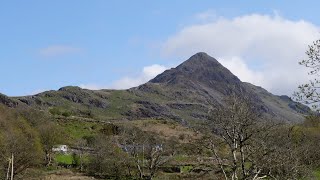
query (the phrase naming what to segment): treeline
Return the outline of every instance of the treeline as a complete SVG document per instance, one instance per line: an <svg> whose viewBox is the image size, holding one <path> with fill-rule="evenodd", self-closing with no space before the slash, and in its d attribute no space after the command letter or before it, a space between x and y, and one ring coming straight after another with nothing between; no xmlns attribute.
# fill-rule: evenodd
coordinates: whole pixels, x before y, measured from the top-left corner
<svg viewBox="0 0 320 180"><path fill-rule="evenodd" d="M0 105L0 179L6 179L11 172L10 159L13 155L14 159L13 171L15 179L24 179L25 172L29 169L39 169L49 167L64 166L64 164L59 164L53 160L55 155L52 149L55 145L61 144L65 144L77 150L68 154L72 156L72 164L68 166L84 173L101 178L108 178L121 179L125 178L146 179L150 179L156 175L158 168L168 161L173 154L169 149L172 150L176 142L169 144L165 141L156 135L150 134L133 127L120 127L110 124L103 125L103 127L95 136L86 136L79 139L71 139L65 132L62 127L56 124L54 119L49 114L37 110L27 109L11 109Z"/></svg>
<svg viewBox="0 0 320 180"><path fill-rule="evenodd" d="M303 123L294 125L283 122L275 121L263 116L254 106L250 98L242 97L232 96L225 101L227 106L215 108L210 115L211 124L208 129L207 137L203 139L206 148L211 151L211 155L215 160L214 168L220 176L218 179L268 179L310 179L314 178L315 173L320 167L320 151L319 147L320 129L320 116L308 116Z"/></svg>
<svg viewBox="0 0 320 180"><path fill-rule="evenodd" d="M36 110L28 109L11 109L4 106L0 106L0 179L6 179L9 170L11 174L11 169L8 168L11 156L14 156L13 167L13 175L17 178L23 178L22 175L28 168L40 167L49 165L51 161L52 147L54 145L62 142L66 142L67 139L62 130L56 125L55 125L50 117L44 113Z"/></svg>
<svg viewBox="0 0 320 180"><path fill-rule="evenodd" d="M156 174L158 172L159 168L169 162L175 153L175 146L177 142L173 140L163 140L155 134L144 132L136 128L127 128L122 130L118 137L101 135L95 138L94 146L95 152L91 156L87 168L89 174L98 176L102 178L106 178L123 179L127 178L142 179L152 179Z"/></svg>
<svg viewBox="0 0 320 180"><path fill-rule="evenodd" d="M5 179L7 171L9 160L13 154L14 158L14 175L21 173L29 167L39 165L41 162L41 158L43 153L41 144L41 140L38 133L24 117L17 113L16 113L9 109L2 106L0 106L0 129L1 127L0 136L0 167L1 171L0 175L0 179Z"/></svg>
<svg viewBox="0 0 320 180"><path fill-rule="evenodd" d="M24 179L24 173L29 169L40 169L46 167L52 167L63 166L63 164L57 164L54 160L55 155L51 148L58 144L67 144L77 150L71 153L72 157L71 167L78 171L96 177L108 179L151 179L165 172L175 173L181 178L195 178L199 177L213 179L259 179L263 178L274 179L307 179L314 178L314 173L320 169L320 116L308 116L302 124L290 124L269 120L261 116L248 99L233 96L225 101L226 107L214 107L208 116L208 121L198 129L201 138L186 142L180 137L165 138L159 134L141 129L134 126L117 126L113 124L105 124L95 135L83 137L75 140L69 138L61 126L57 125L50 115L40 111L29 109L10 109L0 105L0 179L5 179L7 175L10 157L14 156L14 175L16 179ZM179 164L179 157L184 157L191 164L187 173L180 174L183 164Z"/></svg>

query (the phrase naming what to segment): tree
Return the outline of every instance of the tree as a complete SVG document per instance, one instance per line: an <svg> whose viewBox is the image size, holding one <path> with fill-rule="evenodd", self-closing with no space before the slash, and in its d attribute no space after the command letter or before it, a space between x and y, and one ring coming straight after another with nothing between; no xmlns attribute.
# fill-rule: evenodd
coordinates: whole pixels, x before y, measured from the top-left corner
<svg viewBox="0 0 320 180"><path fill-rule="evenodd" d="M123 147L124 151L126 151L130 156L138 173L138 178L143 179L153 179L158 171L160 167L167 163L172 157L174 153L174 149L171 148L175 146L167 144L163 140L159 138L154 134L149 134L136 128L128 128L123 131L123 135L120 143Z"/></svg>
<svg viewBox="0 0 320 180"><path fill-rule="evenodd" d="M45 153L45 162L46 166L47 166L51 165L52 161L52 153L53 155L52 148L56 145L66 141L65 138L66 137L61 129L51 122L47 122L38 126L37 128L39 132L40 139Z"/></svg>
<svg viewBox="0 0 320 180"><path fill-rule="evenodd" d="M290 132L293 141L298 148L302 150L299 151L301 152L299 156L304 164L309 168L307 169L315 169L319 168L320 160L320 150L319 148L320 144L319 140L320 136L320 120L319 116L308 116L304 122L302 124L296 125L292 127Z"/></svg>
<svg viewBox="0 0 320 180"><path fill-rule="evenodd" d="M19 114L20 114L27 120L30 125L36 129L38 133L38 137L40 138L45 157L44 158L46 167L52 164L52 154L53 154L52 150L53 146L58 144L67 143L68 139L68 137L66 133L59 126L54 123L54 119L47 113L43 111L39 111L34 109L18 109Z"/></svg>
<svg viewBox="0 0 320 180"><path fill-rule="evenodd" d="M22 172L28 168L41 164L41 158L42 154L41 143L37 131L33 128L25 118L18 113L13 110L0 106L0 126L2 130L0 132L0 169L3 173L0 174L0 179L6 179L3 176L7 170L8 166L8 161L13 154L14 158L14 167L13 171L15 177L20 176Z"/></svg>
<svg viewBox="0 0 320 180"><path fill-rule="evenodd" d="M122 179L126 176L130 174L130 170L127 170L128 156L125 152L122 151L120 147L118 147L116 142L110 137L102 135L98 135L95 140L94 145L94 153L91 154L90 161L88 167L88 169L89 173L105 178Z"/></svg>
<svg viewBox="0 0 320 180"><path fill-rule="evenodd" d="M76 147L78 148L78 157L77 155L74 159L76 160L75 164L78 166L80 166L80 171L82 172L84 169L84 158L85 152L86 154L85 148L88 148L88 143L86 139L80 138L82 139L78 139L76 143Z"/></svg>
<svg viewBox="0 0 320 180"><path fill-rule="evenodd" d="M229 152L229 156L227 161L219 157L215 144L212 140L210 143L210 147L212 148L214 156L218 163L223 174L225 179L246 179L250 177L254 179L256 177L263 177L267 174L257 167L251 158L251 151L254 147L253 146L253 139L256 133L260 132L261 130L257 123L259 115L254 110L255 108L250 104L248 99L242 99L238 96L232 94L232 97L226 100L224 107L219 107L214 109L212 116L213 124L212 129L213 133L219 136L225 144ZM226 168L230 169L230 172L227 172ZM251 167L246 167L249 163Z"/></svg>
<svg viewBox="0 0 320 180"><path fill-rule="evenodd" d="M312 80L311 80L307 83L303 84L298 87L298 92L297 90L294 94L295 99L298 101L308 105L312 105L313 108L316 109L318 108L320 100L320 81L317 77L319 76L320 68L320 40L318 40L313 42L313 44L308 46L308 50L306 52L306 56L307 54L308 58L299 62L299 64L304 66L310 69L309 73L308 74L316 77Z"/></svg>
<svg viewBox="0 0 320 180"><path fill-rule="evenodd" d="M302 167L304 167L300 158L301 152L300 143L298 146L294 141L293 134L285 133L288 129L285 125L281 125L272 121L267 121L260 116L259 112L251 102L250 98L233 95L226 100L224 106L215 108L211 115L211 128L213 135L208 138L206 142L206 147L212 151L212 154L221 173L226 180L231 179L253 179L253 180L266 178L273 179L288 179L302 177L304 174Z"/></svg>

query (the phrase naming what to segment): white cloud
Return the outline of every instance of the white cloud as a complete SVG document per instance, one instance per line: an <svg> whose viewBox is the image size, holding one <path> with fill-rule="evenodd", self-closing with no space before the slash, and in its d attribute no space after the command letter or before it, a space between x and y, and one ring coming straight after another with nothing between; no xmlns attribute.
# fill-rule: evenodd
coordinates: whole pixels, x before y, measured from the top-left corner
<svg viewBox="0 0 320 180"><path fill-rule="evenodd" d="M39 89L35 90L28 94L29 95L36 95L43 92L48 91L47 89Z"/></svg>
<svg viewBox="0 0 320 180"><path fill-rule="evenodd" d="M166 67L158 64L154 64L154 65L147 66L143 68L142 72L137 76L133 77L124 77L116 81L112 84L112 88L119 89L126 89L140 85L144 83L145 83L159 74L163 72L168 68Z"/></svg>
<svg viewBox="0 0 320 180"><path fill-rule="evenodd" d="M155 64L153 65L144 67L142 72L143 76L147 78L148 79L154 78L154 77L163 72L167 69L165 66L157 64Z"/></svg>
<svg viewBox="0 0 320 180"><path fill-rule="evenodd" d="M210 20L214 20L218 17L217 16L213 10L211 9L208 10L197 14L195 16L196 19L201 21L203 22L212 21Z"/></svg>
<svg viewBox="0 0 320 180"><path fill-rule="evenodd" d="M41 56L48 57L58 56L63 55L76 53L81 51L81 49L79 48L74 47L65 45L54 45L44 48L40 49L39 53L40 53Z"/></svg>
<svg viewBox="0 0 320 180"><path fill-rule="evenodd" d="M79 87L84 89L97 90L104 89L108 89L108 86L101 85L90 83L88 84L80 84Z"/></svg>
<svg viewBox="0 0 320 180"><path fill-rule="evenodd" d="M240 79L245 82L250 82L256 85L262 86L263 84L263 73L258 71L253 70L248 67L244 60L239 57L232 57L230 58L225 59L223 58L218 58L222 64L224 66L228 69Z"/></svg>
<svg viewBox="0 0 320 180"><path fill-rule="evenodd" d="M198 52L203 51L214 57L223 57L218 60L244 81L248 81L254 84L260 85L274 93L291 95L293 91L297 88L298 84L305 82L307 79L306 69L298 65L298 62L305 57L304 53L310 43L319 37L319 27L309 22L302 20L295 21L286 19L278 15L269 15L251 14L230 19L221 17L208 22L186 26L170 37L163 43L162 50L166 56L176 56L186 58ZM206 17L211 17L207 14Z"/></svg>
<svg viewBox="0 0 320 180"><path fill-rule="evenodd" d="M108 85L88 84L81 84L80 87L86 89L96 90L101 89L127 89L133 87L135 87L144 83L145 83L153 78L159 74L163 72L168 68L164 66L158 64L154 64L149 66L144 67L140 73L136 76L126 76L115 81L112 84Z"/></svg>

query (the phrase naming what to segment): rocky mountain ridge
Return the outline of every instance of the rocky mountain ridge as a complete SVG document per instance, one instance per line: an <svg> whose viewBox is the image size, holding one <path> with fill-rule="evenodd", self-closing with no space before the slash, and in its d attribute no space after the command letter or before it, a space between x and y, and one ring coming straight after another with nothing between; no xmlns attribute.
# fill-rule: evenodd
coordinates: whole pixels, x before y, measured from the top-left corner
<svg viewBox="0 0 320 180"><path fill-rule="evenodd" d="M71 86L61 88L57 91L48 91L33 96L15 97L10 97L0 94L0 103L13 108L22 106L26 106L47 111L54 115L77 116L81 116L99 119L141 119L145 118L172 119L184 123L196 123L207 119L207 114L209 106L223 105L223 100L231 94L234 93L240 96L247 96L251 98L258 109L270 118L277 119L288 122L300 122L304 119L304 115L310 111L309 108L293 101L288 96L277 96L272 94L261 87L255 86L249 83L241 82L239 78L232 74L229 70L224 67L215 59L206 54L201 52L194 55L186 61L175 68L169 69L143 85L126 90L89 90Z"/></svg>

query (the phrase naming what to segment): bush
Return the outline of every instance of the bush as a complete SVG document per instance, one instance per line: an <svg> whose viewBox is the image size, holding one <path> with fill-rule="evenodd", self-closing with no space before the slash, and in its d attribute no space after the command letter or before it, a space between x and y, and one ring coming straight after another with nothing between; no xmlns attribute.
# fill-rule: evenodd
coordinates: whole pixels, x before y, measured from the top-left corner
<svg viewBox="0 0 320 180"><path fill-rule="evenodd" d="M99 177L110 179L110 178L117 179L123 179L131 174L127 172L130 167L129 162L129 160L126 153L122 151L119 147L108 138L104 136L100 136L96 138L95 145L95 152L89 159L88 171L90 175L101 176Z"/></svg>
<svg viewBox="0 0 320 180"><path fill-rule="evenodd" d="M109 136L114 135L118 135L119 133L119 127L113 124L109 123L105 125L104 125L102 129L99 131L103 134Z"/></svg>

